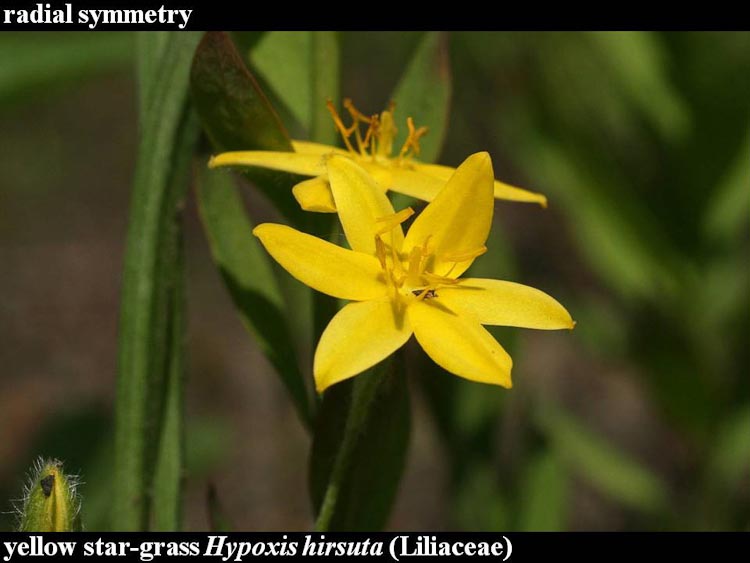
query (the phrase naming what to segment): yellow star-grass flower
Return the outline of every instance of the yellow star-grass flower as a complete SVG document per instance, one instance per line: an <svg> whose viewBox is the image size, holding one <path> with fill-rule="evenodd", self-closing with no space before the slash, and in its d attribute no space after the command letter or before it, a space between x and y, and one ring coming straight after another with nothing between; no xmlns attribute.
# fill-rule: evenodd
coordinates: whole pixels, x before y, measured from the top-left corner
<svg viewBox="0 0 750 563"><path fill-rule="evenodd" d="M554 299L539 290L513 282L488 279L458 278L485 251L493 214L493 173L489 154L477 153L468 158L415 220L405 237L400 224L414 212L409 208L396 213L388 199L365 169L347 157L334 156L327 160L327 175L350 250L286 226L266 223L253 230L269 253L293 276L312 288L334 297L352 301L336 314L321 336L314 358L314 378L319 392L380 362L406 343L413 333L430 358L449 372L474 381L511 387L511 358L482 325L501 325L543 329L569 329L575 326L567 310Z"/></svg>
<svg viewBox="0 0 750 563"><path fill-rule="evenodd" d="M350 100L345 100L344 104L352 117L353 123L347 129L330 101L328 107L346 145L346 149L305 141L291 141L295 152L257 151L239 151L222 153L212 158L209 163L209 167L232 166L252 166L268 168L313 177L294 186L293 193L302 208L309 211L326 212L336 212L336 204L330 186L326 166L327 159L332 155L346 155L353 159L373 176L382 189L394 191L426 201L432 201L445 183L455 172L454 168L440 165L423 163L414 158L420 153L419 140L428 130L424 127L416 128L411 118L407 119L409 133L406 141L396 156L391 154L396 131L392 107L379 115L365 116L354 107ZM546 207L548 201L544 195L529 191L494 180L494 198L523 202L534 202ZM363 136L360 124L368 125ZM356 146L351 144L353 135Z"/></svg>

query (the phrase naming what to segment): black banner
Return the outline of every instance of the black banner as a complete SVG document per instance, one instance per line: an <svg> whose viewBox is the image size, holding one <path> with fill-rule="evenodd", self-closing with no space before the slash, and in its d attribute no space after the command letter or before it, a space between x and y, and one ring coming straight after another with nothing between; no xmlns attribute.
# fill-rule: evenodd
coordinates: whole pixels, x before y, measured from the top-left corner
<svg viewBox="0 0 750 563"><path fill-rule="evenodd" d="M316 560L411 561L423 559L469 559L478 561L545 561L567 559L577 561L604 561L615 555L625 560L636 561L662 553L677 561L714 560L718 554L744 554L750 547L750 533L426 533L314 533L310 532L244 533L84 533L0 533L0 556L4 563L25 561L29 558L60 561L84 558L147 562L154 561L200 559L225 563L257 560Z"/></svg>
<svg viewBox="0 0 750 563"><path fill-rule="evenodd" d="M414 29L507 30L557 30L562 29L615 30L638 29L736 29L747 26L742 19L721 17L725 12L694 9L666 10L661 14L651 6L648 11L639 11L631 8L619 10L572 9L570 5L549 6L540 11L536 6L522 3L506 3L501 6L501 17L489 18L484 11L457 5L447 9L423 3L401 4L396 12L388 5L369 9L347 4L341 5L316 3L287 5L276 3L192 0L49 0L45 2L7 0L0 2L0 30L78 30L85 31L146 30L197 31L220 30L230 31L274 29L288 30L321 29L407 30Z"/></svg>

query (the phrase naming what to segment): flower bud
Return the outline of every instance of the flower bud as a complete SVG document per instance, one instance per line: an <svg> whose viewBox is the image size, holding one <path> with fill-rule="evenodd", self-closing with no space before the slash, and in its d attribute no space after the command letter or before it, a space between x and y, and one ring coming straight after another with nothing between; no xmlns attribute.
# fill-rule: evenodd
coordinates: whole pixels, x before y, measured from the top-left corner
<svg viewBox="0 0 750 563"><path fill-rule="evenodd" d="M81 531L80 512L81 503L77 492L78 480L76 476L66 475L63 471L63 465L61 461L55 460L46 460L39 458L32 469L19 510L19 532L56 532Z"/></svg>

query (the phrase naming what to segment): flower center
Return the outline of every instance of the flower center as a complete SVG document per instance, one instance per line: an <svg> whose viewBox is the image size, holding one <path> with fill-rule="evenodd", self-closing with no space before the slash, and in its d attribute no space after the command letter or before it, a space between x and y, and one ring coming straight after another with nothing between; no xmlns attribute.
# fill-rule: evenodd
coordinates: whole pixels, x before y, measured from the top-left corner
<svg viewBox="0 0 750 563"><path fill-rule="evenodd" d="M393 117L395 105L392 101L388 108L379 114L367 116L358 110L349 98L345 98L343 105L351 117L351 123L347 128L331 100L327 100L327 107L338 130L347 148L353 155L361 157L369 157L383 164L388 163L394 163L399 166L409 161L412 156L418 156L420 152L419 140L428 132L428 128L424 126L416 128L411 117L407 118L408 135L396 158L392 160L393 144L397 131Z"/></svg>
<svg viewBox="0 0 750 563"><path fill-rule="evenodd" d="M377 222L383 226L375 234L376 254L384 273L386 282L391 290L394 301L405 304L413 300L435 299L439 297L439 288L448 285L455 285L457 280L449 276L457 264L476 258L487 250L485 246L476 249L440 255L440 261L454 264L444 275L438 275L432 272L434 261L438 257L431 242L431 236L427 237L420 246L413 247L408 255L401 253L388 241L393 239L385 236L415 213L410 207L396 213L378 218Z"/></svg>

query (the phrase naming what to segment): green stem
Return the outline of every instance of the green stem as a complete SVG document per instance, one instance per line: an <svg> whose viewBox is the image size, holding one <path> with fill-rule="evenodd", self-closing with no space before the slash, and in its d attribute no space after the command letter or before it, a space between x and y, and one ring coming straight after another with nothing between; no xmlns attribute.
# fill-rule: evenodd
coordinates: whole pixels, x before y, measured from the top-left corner
<svg viewBox="0 0 750 563"><path fill-rule="evenodd" d="M391 366L391 361L387 360L371 373L358 376L354 382L351 401L342 441L339 447L331 474L315 525L315 531L328 531L337 507L338 495L356 449L357 441L365 426L370 412L370 407L382 382L385 378Z"/></svg>
<svg viewBox="0 0 750 563"><path fill-rule="evenodd" d="M152 65L139 66L142 72L154 72L153 76L141 75L140 140L137 159L125 257L118 342L118 373L115 415L115 473L113 481L113 528L126 531L147 529L149 523L151 494L159 441L164 421L164 407L168 380L169 350L169 280L177 273L176 251L179 231L173 222L188 183L187 169L197 136L197 125L187 110L188 99L187 90L190 63L200 34L167 34L161 57Z"/></svg>

